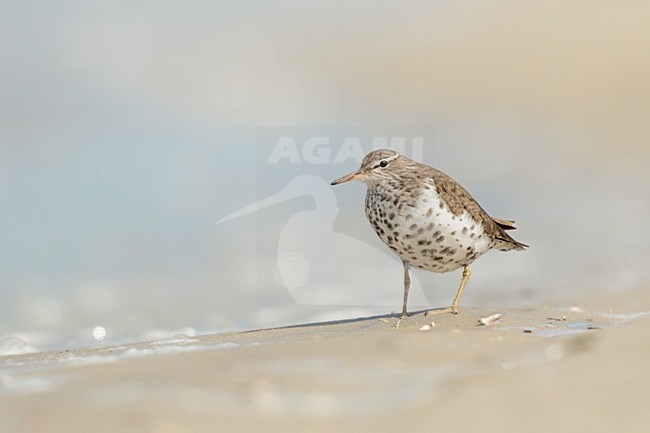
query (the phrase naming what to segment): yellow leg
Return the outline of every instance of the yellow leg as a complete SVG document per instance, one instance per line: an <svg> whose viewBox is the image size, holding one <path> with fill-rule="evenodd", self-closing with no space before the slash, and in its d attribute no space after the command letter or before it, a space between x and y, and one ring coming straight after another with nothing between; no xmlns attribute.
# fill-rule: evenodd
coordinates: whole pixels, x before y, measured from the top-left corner
<svg viewBox="0 0 650 433"><path fill-rule="evenodd" d="M411 281L410 280L409 269L409 265L403 262L404 270L404 291L403 306L402 313L401 317L404 318L408 317L407 309L408 299L408 295Z"/></svg>
<svg viewBox="0 0 650 433"><path fill-rule="evenodd" d="M456 296L452 304L451 308L451 312L458 315L458 305L461 298L463 292L472 274L472 273L470 268L468 264L467 266L465 266L463 271L461 283Z"/></svg>
<svg viewBox="0 0 650 433"><path fill-rule="evenodd" d="M465 266L462 275L462 279L456 296L451 306L447 308L427 311L425 315L429 315L442 314L447 313L458 314L458 305L461 298L463 292L472 274L471 270L469 266Z"/></svg>

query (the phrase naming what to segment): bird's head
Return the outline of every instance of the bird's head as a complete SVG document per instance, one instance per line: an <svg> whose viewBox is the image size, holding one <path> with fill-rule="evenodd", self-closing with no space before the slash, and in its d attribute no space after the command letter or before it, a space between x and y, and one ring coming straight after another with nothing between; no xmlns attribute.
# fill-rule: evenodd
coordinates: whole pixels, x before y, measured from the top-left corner
<svg viewBox="0 0 650 433"><path fill-rule="evenodd" d="M393 178L398 170L405 165L408 159L396 151L385 149L380 149L367 154L364 158L359 169L354 172L333 181L330 185L336 185L354 180L358 180L362 181L368 185L378 184L385 180Z"/></svg>

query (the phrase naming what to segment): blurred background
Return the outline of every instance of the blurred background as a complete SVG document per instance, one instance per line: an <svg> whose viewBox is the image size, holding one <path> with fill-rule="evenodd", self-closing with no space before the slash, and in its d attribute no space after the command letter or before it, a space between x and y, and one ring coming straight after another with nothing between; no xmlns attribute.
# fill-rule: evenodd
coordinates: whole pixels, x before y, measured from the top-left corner
<svg viewBox="0 0 650 433"><path fill-rule="evenodd" d="M306 165L298 172L267 165L268 149L262 150L264 131L318 131L325 135L363 128L366 139L384 128L426 128L435 132L422 158L460 181L493 216L518 220L516 238L533 246L526 253L490 253L477 262L463 302L466 306L508 307L576 299L601 291L622 291L648 282L650 119L650 4L643 2L546 1L436 2L317 2L295 1L203 2L4 2L0 2L0 236L0 337L14 336L39 349L85 346L183 334L253 328L388 312L401 307L401 266L373 234L363 215L364 186L356 183L329 190L324 183L356 169L358 160ZM452 300L460 275L418 274L412 307L445 306ZM294 271L289 280L276 274L278 259ZM305 254L290 251L298 240ZM332 154L342 141L331 140Z"/></svg>

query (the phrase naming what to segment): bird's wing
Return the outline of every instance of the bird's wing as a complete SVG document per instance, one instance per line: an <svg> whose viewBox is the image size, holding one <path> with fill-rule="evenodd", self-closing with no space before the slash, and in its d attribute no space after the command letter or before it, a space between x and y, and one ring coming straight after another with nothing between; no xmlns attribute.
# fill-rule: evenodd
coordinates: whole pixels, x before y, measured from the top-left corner
<svg viewBox="0 0 650 433"><path fill-rule="evenodd" d="M440 197L447 205L455 216L461 216L465 210L471 215L473 219L484 226L490 234L497 229L497 223L487 214L470 194L467 190L466 190L452 178L439 170L433 169L433 179Z"/></svg>
<svg viewBox="0 0 650 433"><path fill-rule="evenodd" d="M468 212L474 220L481 224L488 235L498 240L511 244L517 249L522 249L527 246L518 242L505 232L506 229L514 229L514 221L495 219L489 216L485 210L479 205L469 192L448 175L434 168L430 168L430 172L440 196L447 204L452 212L458 216L462 215L464 211Z"/></svg>
<svg viewBox="0 0 650 433"><path fill-rule="evenodd" d="M501 219L494 217L491 218L497 223L495 224L499 225L502 229L507 230L516 230L516 222L511 220L507 220Z"/></svg>

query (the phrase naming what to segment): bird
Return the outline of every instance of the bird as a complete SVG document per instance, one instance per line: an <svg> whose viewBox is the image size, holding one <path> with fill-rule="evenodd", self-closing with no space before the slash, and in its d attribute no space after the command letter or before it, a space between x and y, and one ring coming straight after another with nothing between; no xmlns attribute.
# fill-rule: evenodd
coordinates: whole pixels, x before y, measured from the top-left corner
<svg viewBox="0 0 650 433"><path fill-rule="evenodd" d="M415 161L393 150L387 149L376 149L364 157L358 170L331 182L332 186L355 180L363 181L366 185L365 214L377 235L402 261L404 284L402 318L408 317L408 298L411 281L409 272L413 268L445 274L463 267L462 278L455 299L449 308L430 310L425 314L459 313L458 307L462 295L472 274L470 266L476 259L492 249L504 251L523 250L530 246L517 241L505 231L516 229L514 221L491 217L462 186L448 175L437 169Z"/></svg>

